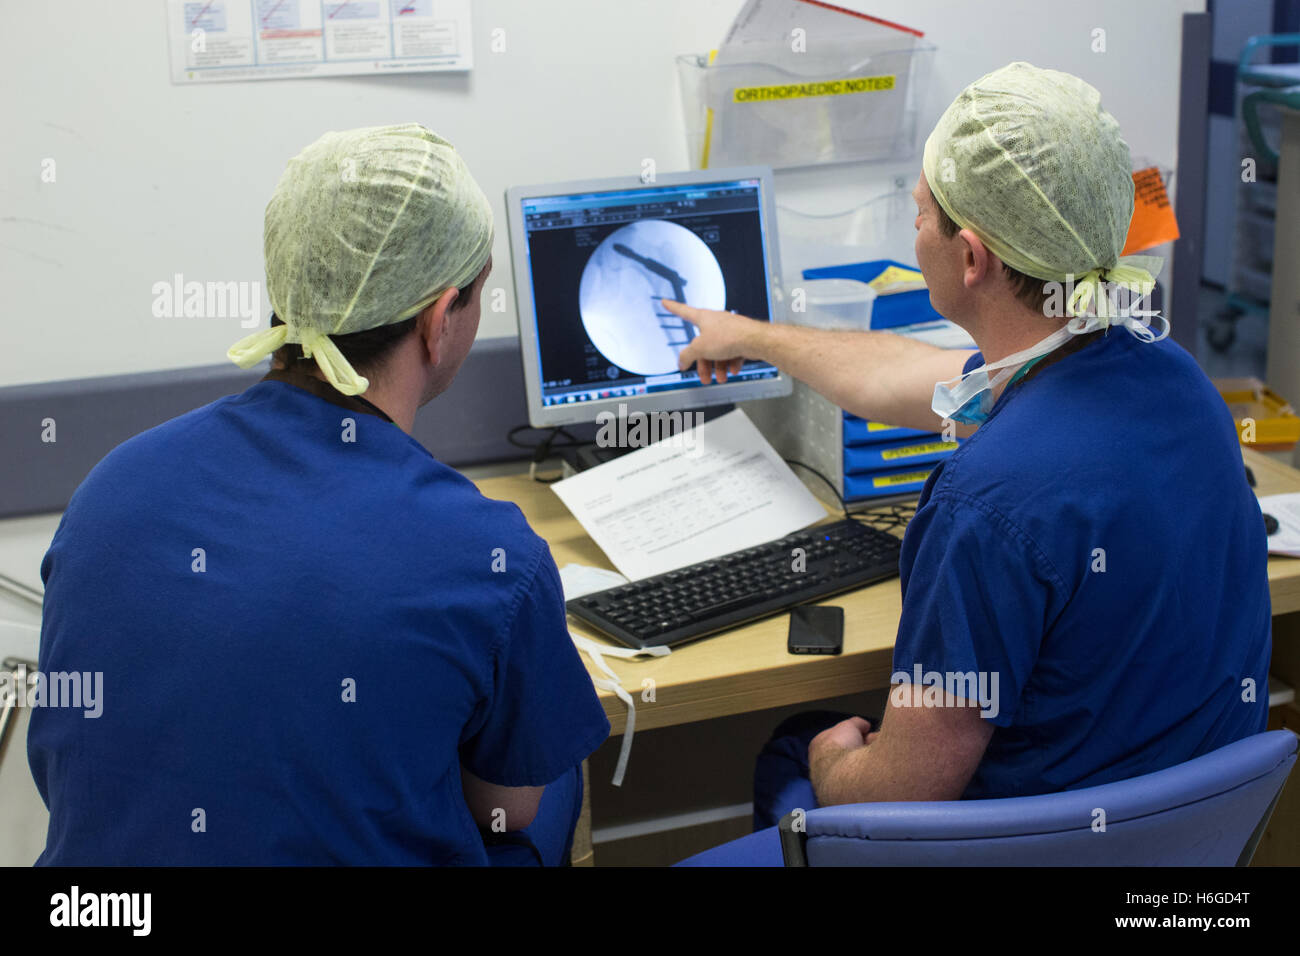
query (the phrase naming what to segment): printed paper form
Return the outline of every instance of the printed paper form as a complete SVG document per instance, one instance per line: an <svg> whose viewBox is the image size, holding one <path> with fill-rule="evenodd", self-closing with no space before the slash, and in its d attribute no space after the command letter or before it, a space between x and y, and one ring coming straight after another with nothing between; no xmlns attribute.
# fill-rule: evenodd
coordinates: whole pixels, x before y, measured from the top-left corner
<svg viewBox="0 0 1300 956"><path fill-rule="evenodd" d="M1258 502L1263 513L1273 516L1278 521L1279 529L1268 537L1269 553L1296 557L1300 557L1300 493L1286 493L1275 495L1258 497Z"/></svg>
<svg viewBox="0 0 1300 956"><path fill-rule="evenodd" d="M467 70L472 68L471 18L469 0L168 0L167 9L173 83L184 83L415 71Z"/></svg>
<svg viewBox="0 0 1300 956"><path fill-rule="evenodd" d="M742 410L738 409L687 433L667 438L551 486L620 573L634 581L777 539L825 518L827 512L768 443Z"/></svg>

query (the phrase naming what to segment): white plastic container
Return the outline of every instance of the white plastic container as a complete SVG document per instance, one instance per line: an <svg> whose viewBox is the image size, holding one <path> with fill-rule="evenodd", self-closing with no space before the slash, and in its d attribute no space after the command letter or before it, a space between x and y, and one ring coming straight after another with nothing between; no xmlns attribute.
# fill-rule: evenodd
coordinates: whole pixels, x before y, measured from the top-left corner
<svg viewBox="0 0 1300 956"><path fill-rule="evenodd" d="M792 318L796 324L817 328L839 330L868 330L871 326L872 311L876 293L870 286L857 280L833 278L827 279L804 280L790 290ZM806 308L801 313L796 307L802 303Z"/></svg>

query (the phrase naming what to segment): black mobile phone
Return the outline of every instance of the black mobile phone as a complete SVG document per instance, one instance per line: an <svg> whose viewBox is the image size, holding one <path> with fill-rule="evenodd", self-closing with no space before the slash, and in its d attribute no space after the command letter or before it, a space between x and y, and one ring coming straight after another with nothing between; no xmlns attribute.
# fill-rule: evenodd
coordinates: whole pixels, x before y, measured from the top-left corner
<svg viewBox="0 0 1300 956"><path fill-rule="evenodd" d="M844 613L842 607L810 606L797 606L791 609L788 642L788 652L792 654L840 654L842 650Z"/></svg>

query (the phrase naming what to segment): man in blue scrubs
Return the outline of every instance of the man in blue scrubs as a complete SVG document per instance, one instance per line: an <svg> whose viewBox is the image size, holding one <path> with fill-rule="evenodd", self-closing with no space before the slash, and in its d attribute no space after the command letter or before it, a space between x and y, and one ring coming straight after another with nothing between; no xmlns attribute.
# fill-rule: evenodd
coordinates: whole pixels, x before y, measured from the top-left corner
<svg viewBox="0 0 1300 956"><path fill-rule="evenodd" d="M609 725L567 631L560 579L548 549L513 504L485 499L469 481L434 458L410 435L418 408L448 388L475 338L492 242L491 209L454 149L424 127L410 125L329 133L291 161L267 209L265 242L269 293L278 321L231 350L247 366L275 351L275 369L258 384L144 433L114 450L75 492L42 566L45 587L41 671L103 672L102 716L90 720L74 709L34 709L29 734L29 762L51 817L43 864L107 865L458 864L566 862L582 795L581 761L607 737Z"/></svg>
<svg viewBox="0 0 1300 956"><path fill-rule="evenodd" d="M970 332L980 352L943 351L889 333L820 331L669 305L701 329L681 358L704 378L725 376L738 356L768 360L863 418L970 437L930 475L905 536L900 564L903 601L888 706L880 727L858 716L806 714L778 728L756 771L756 826L771 826L790 809L865 802L1010 797L1088 787L1168 768L1266 728L1270 617L1264 521L1247 483L1235 428L1226 406L1190 354L1164 336L1165 326L1107 300L1118 284L1144 285L1157 267L1151 260L1120 256L1134 205L1129 150L1093 88L1074 77L1017 63L984 77L958 96L930 138L916 190L916 255L936 310ZM776 839L762 841L760 856L779 865Z"/></svg>

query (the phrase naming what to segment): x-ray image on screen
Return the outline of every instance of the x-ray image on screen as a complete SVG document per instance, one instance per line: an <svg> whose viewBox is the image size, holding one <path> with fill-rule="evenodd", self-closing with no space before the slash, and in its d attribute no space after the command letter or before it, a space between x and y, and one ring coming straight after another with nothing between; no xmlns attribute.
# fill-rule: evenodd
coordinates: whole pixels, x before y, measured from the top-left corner
<svg viewBox="0 0 1300 956"><path fill-rule="evenodd" d="M695 335L695 326L663 308L660 299L667 298L705 309L725 309L726 287L721 266L707 244L691 230L660 218L635 221L611 233L596 247L583 269L578 295L581 320L591 343L612 363L639 375L661 375L677 372L679 354Z"/></svg>
<svg viewBox="0 0 1300 956"><path fill-rule="evenodd" d="M509 198L515 269L521 307L520 326L526 375L535 373L541 407L644 397L666 391L730 389L781 377L771 364L750 358L723 384L701 382L694 368L678 370L679 356L699 332L695 326L665 309L665 297L699 308L730 311L762 321L771 321L770 280L762 180L748 178L649 183L606 189L580 187L575 190L522 195L517 187Z"/></svg>

